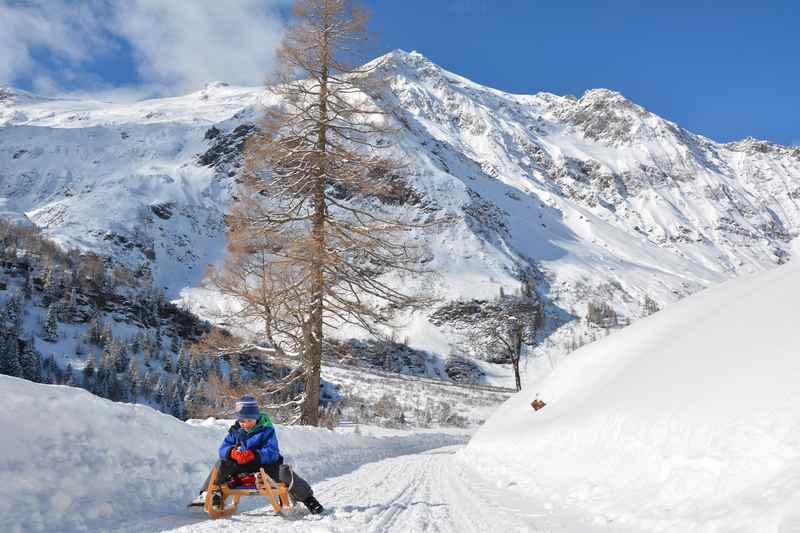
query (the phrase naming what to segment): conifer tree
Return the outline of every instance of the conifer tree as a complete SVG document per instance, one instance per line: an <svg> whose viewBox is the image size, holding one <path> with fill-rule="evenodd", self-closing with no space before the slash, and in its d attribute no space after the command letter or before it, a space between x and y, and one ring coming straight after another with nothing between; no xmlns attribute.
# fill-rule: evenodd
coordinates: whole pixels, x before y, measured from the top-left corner
<svg viewBox="0 0 800 533"><path fill-rule="evenodd" d="M207 375L207 369L204 360L204 356L200 353L192 353L190 359L190 380L200 380L204 379Z"/></svg>
<svg viewBox="0 0 800 533"><path fill-rule="evenodd" d="M190 359L190 355L186 350L181 349L178 353L176 372L186 381L190 380L191 376Z"/></svg>
<svg viewBox="0 0 800 533"><path fill-rule="evenodd" d="M356 67L352 65L366 37L366 14L346 0L296 0L293 20L278 55L281 71L278 82L271 90L281 98L282 105L269 109L263 122L248 143L243 187L229 213L229 252L224 268L210 277L217 289L241 302L244 307L226 320L248 322L259 321L263 333L256 342L224 348L227 354L253 351L295 368L278 386L288 389L301 380L304 393L291 403L298 407L297 419L312 426L319 423L321 354L326 329L352 324L374 334L392 318L390 311L414 304L415 300L387 283L381 273L413 271L418 251L403 245L402 234L413 228L411 210L391 211L377 199L389 197L397 187L399 163L386 156L389 117L364 96L376 92L369 84L378 78L373 67ZM212 346L211 352L220 353L220 346Z"/></svg>
<svg viewBox="0 0 800 533"><path fill-rule="evenodd" d="M153 394L153 398L156 403L163 407L165 407L168 400L167 384L165 380L163 375L160 375L154 388Z"/></svg>
<svg viewBox="0 0 800 533"><path fill-rule="evenodd" d="M49 342L54 342L58 340L59 336L58 332L57 309L57 303L52 303L48 309L42 332L42 339Z"/></svg>
<svg viewBox="0 0 800 533"><path fill-rule="evenodd" d="M48 306L55 302L59 301L61 299L62 295L60 280L60 275L56 267L52 266L47 269L45 277L45 283L43 291L43 303Z"/></svg>
<svg viewBox="0 0 800 533"><path fill-rule="evenodd" d="M96 346L101 346L103 342L103 331L105 326L102 321L98 316L94 316L89 322L87 330L87 341Z"/></svg>
<svg viewBox="0 0 800 533"><path fill-rule="evenodd" d="M55 357L52 353L43 360L43 369L42 373L47 375L47 379L43 380L50 383L61 384L64 380L64 375L55 360Z"/></svg>
<svg viewBox="0 0 800 533"><path fill-rule="evenodd" d="M82 371L83 380L82 384L83 388L90 391L94 391L95 367L94 360L90 357L87 361Z"/></svg>
<svg viewBox="0 0 800 533"><path fill-rule="evenodd" d="M109 384L110 373L105 359L103 359L96 371L95 375L94 386L92 391L95 395L108 398L110 389Z"/></svg>
<svg viewBox="0 0 800 533"><path fill-rule="evenodd" d="M148 368L144 370L144 374L141 380L141 385L140 392L143 397L147 398L151 398L154 396L155 386L157 379L154 372Z"/></svg>
<svg viewBox="0 0 800 533"><path fill-rule="evenodd" d="M23 294L26 299L30 299L33 293L33 276L30 271L30 269L25 271L25 278L23 284L22 290Z"/></svg>
<svg viewBox="0 0 800 533"><path fill-rule="evenodd" d="M136 333L131 340L130 346L132 354L136 354L142 351L142 341L143 337L141 333Z"/></svg>
<svg viewBox="0 0 800 533"><path fill-rule="evenodd" d="M177 418L182 419L186 419L186 410L181 389L180 387L176 386L172 388L169 399L168 412Z"/></svg>
<svg viewBox="0 0 800 533"><path fill-rule="evenodd" d="M125 372L128 367L130 359L127 343L120 338L116 338L116 350L114 359L115 365L116 372Z"/></svg>
<svg viewBox="0 0 800 533"><path fill-rule="evenodd" d="M107 386L108 388L105 397L114 401L121 401L125 399L124 394L124 388L116 372L112 368L108 370L107 377Z"/></svg>
<svg viewBox="0 0 800 533"><path fill-rule="evenodd" d="M70 322L74 321L77 313L77 291L75 287L72 287L70 290L69 295L62 307L62 319L66 321Z"/></svg>
<svg viewBox="0 0 800 533"><path fill-rule="evenodd" d="M18 377L22 377L22 366L19 357L18 341L15 335L4 334L0 339L0 373L11 376Z"/></svg>
<svg viewBox="0 0 800 533"><path fill-rule="evenodd" d="M111 321L103 323L102 328L100 345L104 347L108 346L112 342L114 338L112 326Z"/></svg>
<svg viewBox="0 0 800 533"><path fill-rule="evenodd" d="M41 355L37 352L32 344L26 344L23 349L19 352L19 358L22 372L21 376L28 380L37 382L41 381L42 367Z"/></svg>
<svg viewBox="0 0 800 533"><path fill-rule="evenodd" d="M129 386L130 396L130 400L135 402L141 394L142 390L142 380L140 371L135 359L130 359L126 377L126 381Z"/></svg>
<svg viewBox="0 0 800 533"><path fill-rule="evenodd" d="M18 336L21 334L23 314L23 296L18 290L11 294L11 295L6 303L3 314L4 329L10 334L13 334Z"/></svg>
<svg viewBox="0 0 800 533"><path fill-rule="evenodd" d="M163 370L168 373L172 373L176 370L174 369L173 368L172 357L172 353L167 353L164 356Z"/></svg>

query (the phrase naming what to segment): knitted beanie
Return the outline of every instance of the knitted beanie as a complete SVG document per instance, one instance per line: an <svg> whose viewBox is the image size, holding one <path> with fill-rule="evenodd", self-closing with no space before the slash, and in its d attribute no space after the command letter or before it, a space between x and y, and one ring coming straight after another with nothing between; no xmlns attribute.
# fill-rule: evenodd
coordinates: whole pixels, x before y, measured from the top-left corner
<svg viewBox="0 0 800 533"><path fill-rule="evenodd" d="M235 415L237 420L246 419L252 419L256 420L259 418L260 412L259 406L257 401L252 395L245 395L236 402L236 408Z"/></svg>

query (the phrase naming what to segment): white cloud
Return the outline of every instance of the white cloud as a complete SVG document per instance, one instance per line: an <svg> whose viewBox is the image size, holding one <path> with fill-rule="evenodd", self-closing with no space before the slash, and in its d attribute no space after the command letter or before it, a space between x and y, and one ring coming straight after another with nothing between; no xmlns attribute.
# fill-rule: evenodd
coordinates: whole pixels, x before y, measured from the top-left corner
<svg viewBox="0 0 800 533"><path fill-rule="evenodd" d="M274 51L281 40L283 22L275 9L285 4L287 0L127 0L123 2L95 0L79 4L70 0L28 0L23 4L13 0L0 0L0 19L4 23L0 35L0 84L24 77L34 80L37 90L50 93L59 92L58 79L78 76L86 90L112 91L116 89L83 68L93 57L118 53L118 39L124 39L132 48L142 86L136 90L150 93L177 94L201 88L208 81L223 80L233 84L261 84L273 66ZM43 65L35 56L36 49L47 51L62 70L55 76L52 65Z"/></svg>
<svg viewBox="0 0 800 533"><path fill-rule="evenodd" d="M93 50L105 40L106 36L99 21L100 9L93 10L87 5L68 5L62 1L46 2L39 0L29 0L23 4L9 0L0 0L0 20L3 26L0 36L0 83L7 83L17 77L23 76L50 78L47 73L43 72L34 55L36 49L46 49L50 51L55 62L63 64L78 64L89 58Z"/></svg>
<svg viewBox="0 0 800 533"><path fill-rule="evenodd" d="M271 69L275 50L281 39L282 23L276 14L268 8L276 6L277 1L249 0L224 1L214 0L136 0L121 3L116 14L115 30L129 41L137 53L140 74L147 82L174 88L180 91L198 89L208 81L223 80L233 84L260 84Z"/></svg>

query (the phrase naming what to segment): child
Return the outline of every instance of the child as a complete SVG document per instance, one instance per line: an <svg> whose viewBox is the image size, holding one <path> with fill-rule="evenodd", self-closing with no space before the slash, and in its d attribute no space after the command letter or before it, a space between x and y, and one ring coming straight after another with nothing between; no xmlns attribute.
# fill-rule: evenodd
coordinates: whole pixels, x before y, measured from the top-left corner
<svg viewBox="0 0 800 533"><path fill-rule="evenodd" d="M257 472L262 466L269 476L276 480L281 479L281 467L284 458L280 455L276 434L270 419L266 412L261 412L255 398L246 394L236 404L236 422L229 430L219 449L220 460L216 463L219 483L227 482L232 475ZM313 491L306 481L293 472L289 472L290 480L286 481L290 488L290 493L295 500L303 503L312 514L320 514L324 509L313 495ZM204 501L205 495L210 479L210 474L203 486L200 498L193 503ZM215 494L212 501L213 505L219 505L220 494Z"/></svg>

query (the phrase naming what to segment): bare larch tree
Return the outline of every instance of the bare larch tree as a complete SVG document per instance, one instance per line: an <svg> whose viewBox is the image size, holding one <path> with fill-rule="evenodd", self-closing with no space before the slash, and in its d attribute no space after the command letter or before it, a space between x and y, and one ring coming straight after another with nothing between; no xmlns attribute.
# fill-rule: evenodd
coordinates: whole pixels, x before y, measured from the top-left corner
<svg viewBox="0 0 800 533"><path fill-rule="evenodd" d="M385 272L414 272L418 251L405 245L404 232L425 225L414 222L412 210L382 201L397 191L400 165L385 154L391 134L389 117L366 95L375 93L376 67L354 67L359 49L367 40L365 13L346 0L296 0L293 19L278 53L279 79L268 89L271 105L247 145L241 188L228 216L228 254L224 267L208 276L215 287L238 303L231 315L239 324L261 324L254 343L224 346L219 335L212 344L217 353L256 350L283 363L300 362L275 388L302 381L302 394L294 400L299 422L319 425L320 378L323 341L327 330L351 324L376 334L395 310L422 302L385 281Z"/></svg>
<svg viewBox="0 0 800 533"><path fill-rule="evenodd" d="M493 306L496 312L492 317L482 321L470 336L470 340L477 349L486 353L495 353L501 355L503 360L511 363L514 373L516 390L520 391L522 386L520 363L525 350L536 345L537 335L541 332L545 318L543 302L536 294L531 283L524 280L518 294L502 295Z"/></svg>

